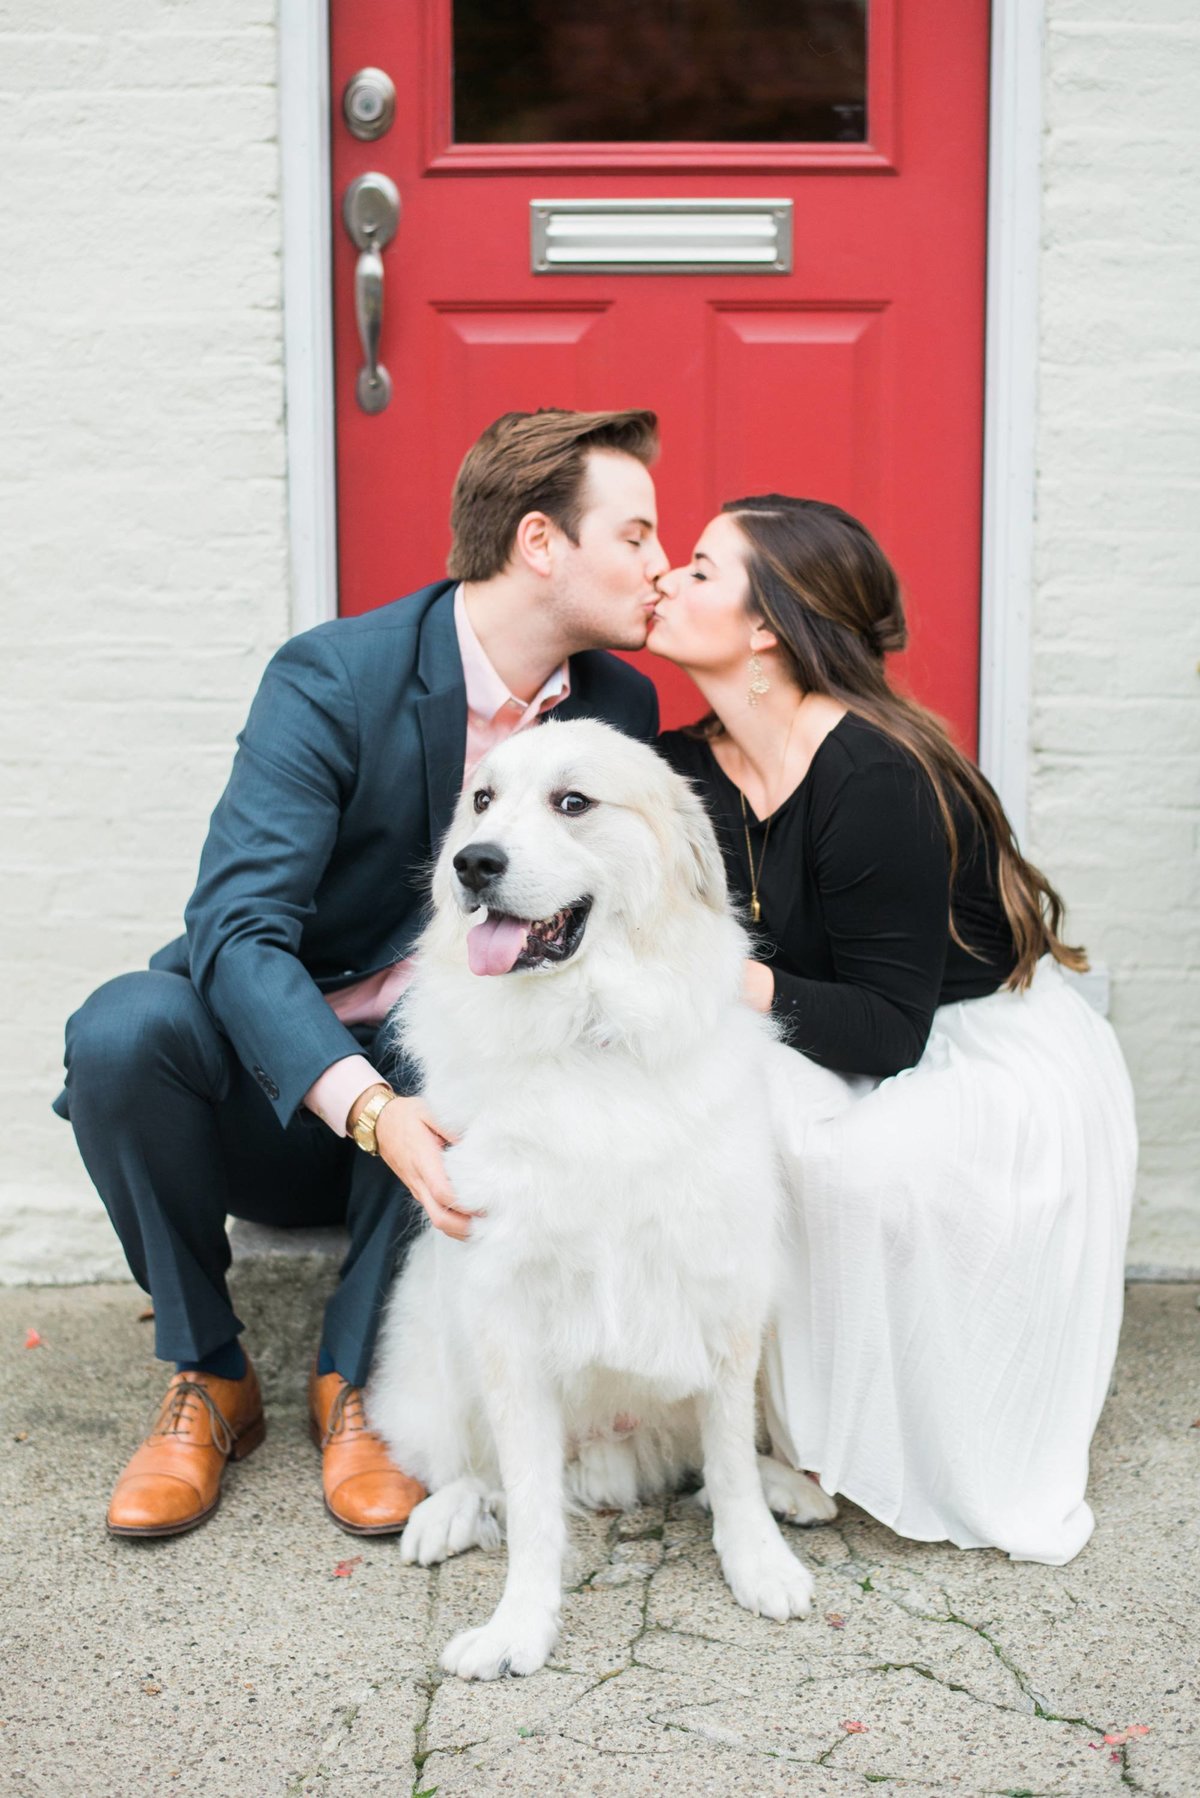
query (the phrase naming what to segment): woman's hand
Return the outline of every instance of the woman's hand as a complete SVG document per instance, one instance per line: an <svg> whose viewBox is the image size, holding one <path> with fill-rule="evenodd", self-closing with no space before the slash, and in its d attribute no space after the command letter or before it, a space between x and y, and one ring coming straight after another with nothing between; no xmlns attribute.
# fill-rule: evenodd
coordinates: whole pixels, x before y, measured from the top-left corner
<svg viewBox="0 0 1200 1798"><path fill-rule="evenodd" d="M773 970L767 965L748 959L743 965L743 977L742 996L744 1001L754 1009L762 1013L769 1013L773 1000L775 987Z"/></svg>
<svg viewBox="0 0 1200 1798"><path fill-rule="evenodd" d="M435 1123L420 1097L397 1096L384 1106L376 1122L376 1142L380 1155L427 1213L433 1226L455 1240L463 1240L469 1235L472 1214L460 1208L445 1171L443 1149L455 1140Z"/></svg>

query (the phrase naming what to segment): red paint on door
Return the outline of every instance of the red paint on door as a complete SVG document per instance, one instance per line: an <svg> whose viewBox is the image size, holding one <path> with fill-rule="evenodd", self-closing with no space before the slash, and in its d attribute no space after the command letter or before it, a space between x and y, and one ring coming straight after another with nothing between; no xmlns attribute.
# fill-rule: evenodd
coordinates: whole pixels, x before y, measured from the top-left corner
<svg viewBox="0 0 1200 1798"><path fill-rule="evenodd" d="M771 489L833 500L861 516L879 537L903 579L913 638L899 674L974 747L977 715L989 15L985 0L871 0L866 144L453 145L449 0L365 0L331 8L340 605L355 614L439 577L445 568L449 491L465 448L498 413L550 404L587 408L648 405L660 413L664 450L656 471L663 541L673 561L685 560L702 525L725 499ZM533 199L777 197L793 200L795 243L791 275L531 274L528 206ZM361 359L353 312L353 249L341 223L341 198L353 177L373 168L392 176L403 198L401 227L384 256L386 294L381 356L395 383L391 407L373 418L358 410L353 389ZM354 140L341 117L340 98L349 76L368 64L386 69L399 90L394 126L374 144ZM700 701L685 678L644 656L663 694L666 723L697 715Z"/></svg>

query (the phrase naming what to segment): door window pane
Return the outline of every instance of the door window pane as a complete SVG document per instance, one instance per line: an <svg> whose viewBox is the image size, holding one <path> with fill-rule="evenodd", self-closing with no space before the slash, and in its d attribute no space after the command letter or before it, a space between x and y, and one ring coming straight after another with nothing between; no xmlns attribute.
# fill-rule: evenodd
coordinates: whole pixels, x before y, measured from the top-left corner
<svg viewBox="0 0 1200 1798"><path fill-rule="evenodd" d="M866 137L866 0L454 0L454 68L455 141L461 143L598 142L864 142Z"/></svg>

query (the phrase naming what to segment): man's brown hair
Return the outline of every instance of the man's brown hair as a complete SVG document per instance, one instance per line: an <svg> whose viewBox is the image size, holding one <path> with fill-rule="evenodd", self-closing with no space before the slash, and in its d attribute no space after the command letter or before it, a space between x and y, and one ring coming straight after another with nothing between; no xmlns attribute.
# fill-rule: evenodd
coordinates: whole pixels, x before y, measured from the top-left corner
<svg viewBox="0 0 1200 1798"><path fill-rule="evenodd" d="M594 450L628 454L648 467L658 451L657 417L649 410L590 412L546 408L530 413L508 412L486 428L467 453L456 478L451 511L452 544L447 566L451 578L481 582L501 572L507 564L521 518L532 511L542 512L575 543L582 514L588 455Z"/></svg>

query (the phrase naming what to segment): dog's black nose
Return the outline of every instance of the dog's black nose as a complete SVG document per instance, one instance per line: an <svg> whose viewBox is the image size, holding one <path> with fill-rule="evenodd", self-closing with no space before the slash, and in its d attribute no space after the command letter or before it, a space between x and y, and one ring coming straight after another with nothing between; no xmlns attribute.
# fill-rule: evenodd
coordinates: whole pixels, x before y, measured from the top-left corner
<svg viewBox="0 0 1200 1798"><path fill-rule="evenodd" d="M482 895L484 891L502 876L508 865L507 855L498 844L484 842L469 845L454 856L453 866L462 884L471 891Z"/></svg>

